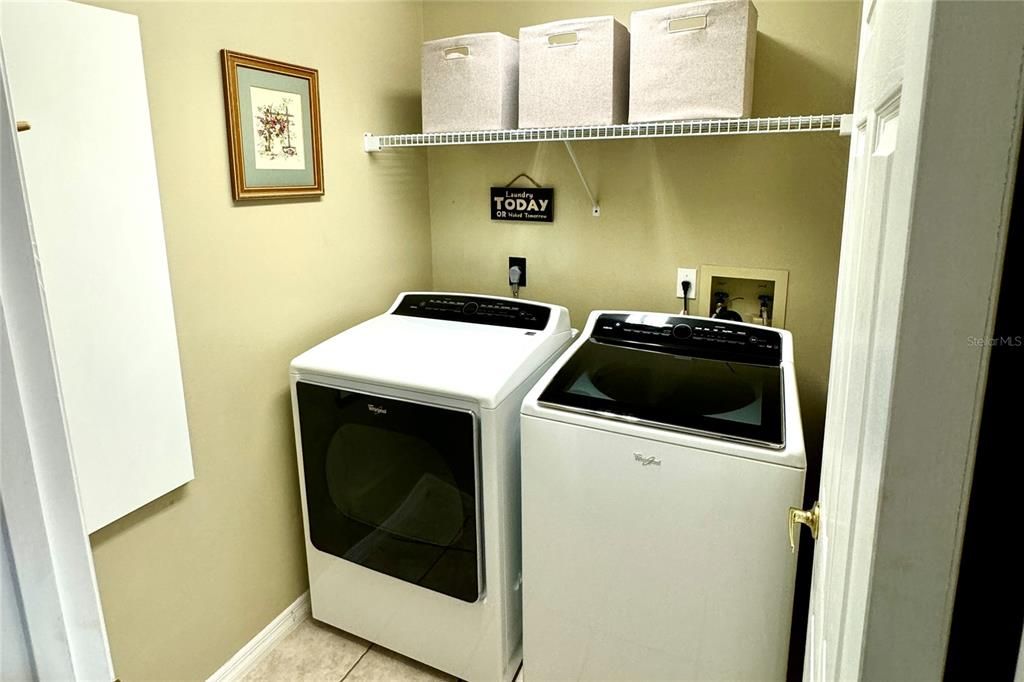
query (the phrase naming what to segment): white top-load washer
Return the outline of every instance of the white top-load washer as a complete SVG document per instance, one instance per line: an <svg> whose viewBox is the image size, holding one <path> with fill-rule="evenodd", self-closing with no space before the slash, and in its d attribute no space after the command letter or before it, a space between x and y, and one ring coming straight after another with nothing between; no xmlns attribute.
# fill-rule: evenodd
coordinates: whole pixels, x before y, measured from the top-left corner
<svg viewBox="0 0 1024 682"><path fill-rule="evenodd" d="M521 660L519 409L525 393L573 339L566 308L515 299L447 293L403 293L388 311L320 344L291 361L291 384L313 617L467 680L510 680Z"/></svg>
<svg viewBox="0 0 1024 682"><path fill-rule="evenodd" d="M805 457L790 333L767 327L702 318L647 313L594 311L582 335L534 387L524 400L522 425L524 632L524 680L785 680L796 564L787 539L787 511L802 502Z"/></svg>

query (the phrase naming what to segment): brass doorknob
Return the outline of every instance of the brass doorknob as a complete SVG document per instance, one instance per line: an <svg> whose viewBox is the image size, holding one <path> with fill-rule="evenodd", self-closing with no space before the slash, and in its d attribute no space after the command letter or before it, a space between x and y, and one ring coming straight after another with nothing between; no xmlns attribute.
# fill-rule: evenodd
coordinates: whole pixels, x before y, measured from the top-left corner
<svg viewBox="0 0 1024 682"><path fill-rule="evenodd" d="M817 500L809 510L802 510L796 507L790 507L788 514L788 535L792 553L796 551L796 542L800 524L806 525L810 530L812 538L816 539L818 534L820 513L820 506Z"/></svg>

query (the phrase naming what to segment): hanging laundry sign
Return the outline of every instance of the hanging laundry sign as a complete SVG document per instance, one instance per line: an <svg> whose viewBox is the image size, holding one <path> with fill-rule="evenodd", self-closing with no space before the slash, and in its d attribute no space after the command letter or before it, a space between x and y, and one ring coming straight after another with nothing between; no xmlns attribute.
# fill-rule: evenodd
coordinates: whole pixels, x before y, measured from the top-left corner
<svg viewBox="0 0 1024 682"><path fill-rule="evenodd" d="M491 187L490 192L490 211L492 220L503 221L553 222L554 213L553 188L546 188L538 186L534 188L518 188L509 186L521 177L525 177L534 183L532 179L524 174L517 177L505 187Z"/></svg>
<svg viewBox="0 0 1024 682"><path fill-rule="evenodd" d="M505 221L553 222L554 209L553 200L553 188L524 188L492 187L490 191L491 201L491 220Z"/></svg>

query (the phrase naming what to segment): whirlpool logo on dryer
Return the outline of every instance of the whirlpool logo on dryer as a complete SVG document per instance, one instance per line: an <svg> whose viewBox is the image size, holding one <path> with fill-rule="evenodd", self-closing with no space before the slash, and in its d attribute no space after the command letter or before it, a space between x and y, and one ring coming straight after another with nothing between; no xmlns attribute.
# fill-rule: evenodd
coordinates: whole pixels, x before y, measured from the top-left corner
<svg viewBox="0 0 1024 682"><path fill-rule="evenodd" d="M367 406L368 410L373 414L378 416L387 415L388 411L387 407L371 404L373 403L368 403Z"/></svg>

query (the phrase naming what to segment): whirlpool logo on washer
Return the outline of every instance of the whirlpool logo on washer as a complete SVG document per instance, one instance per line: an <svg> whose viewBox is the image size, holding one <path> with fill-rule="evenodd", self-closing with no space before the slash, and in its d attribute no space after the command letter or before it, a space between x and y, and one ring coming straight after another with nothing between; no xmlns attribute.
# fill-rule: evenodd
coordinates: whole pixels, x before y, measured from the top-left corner
<svg viewBox="0 0 1024 682"><path fill-rule="evenodd" d="M370 413L379 416L385 415L388 413L388 409L385 407L372 404L368 402L367 406Z"/></svg>
<svg viewBox="0 0 1024 682"><path fill-rule="evenodd" d="M634 452L633 455L635 461L640 463L642 467L653 466L661 466L663 461L653 456L646 456L640 452Z"/></svg>

